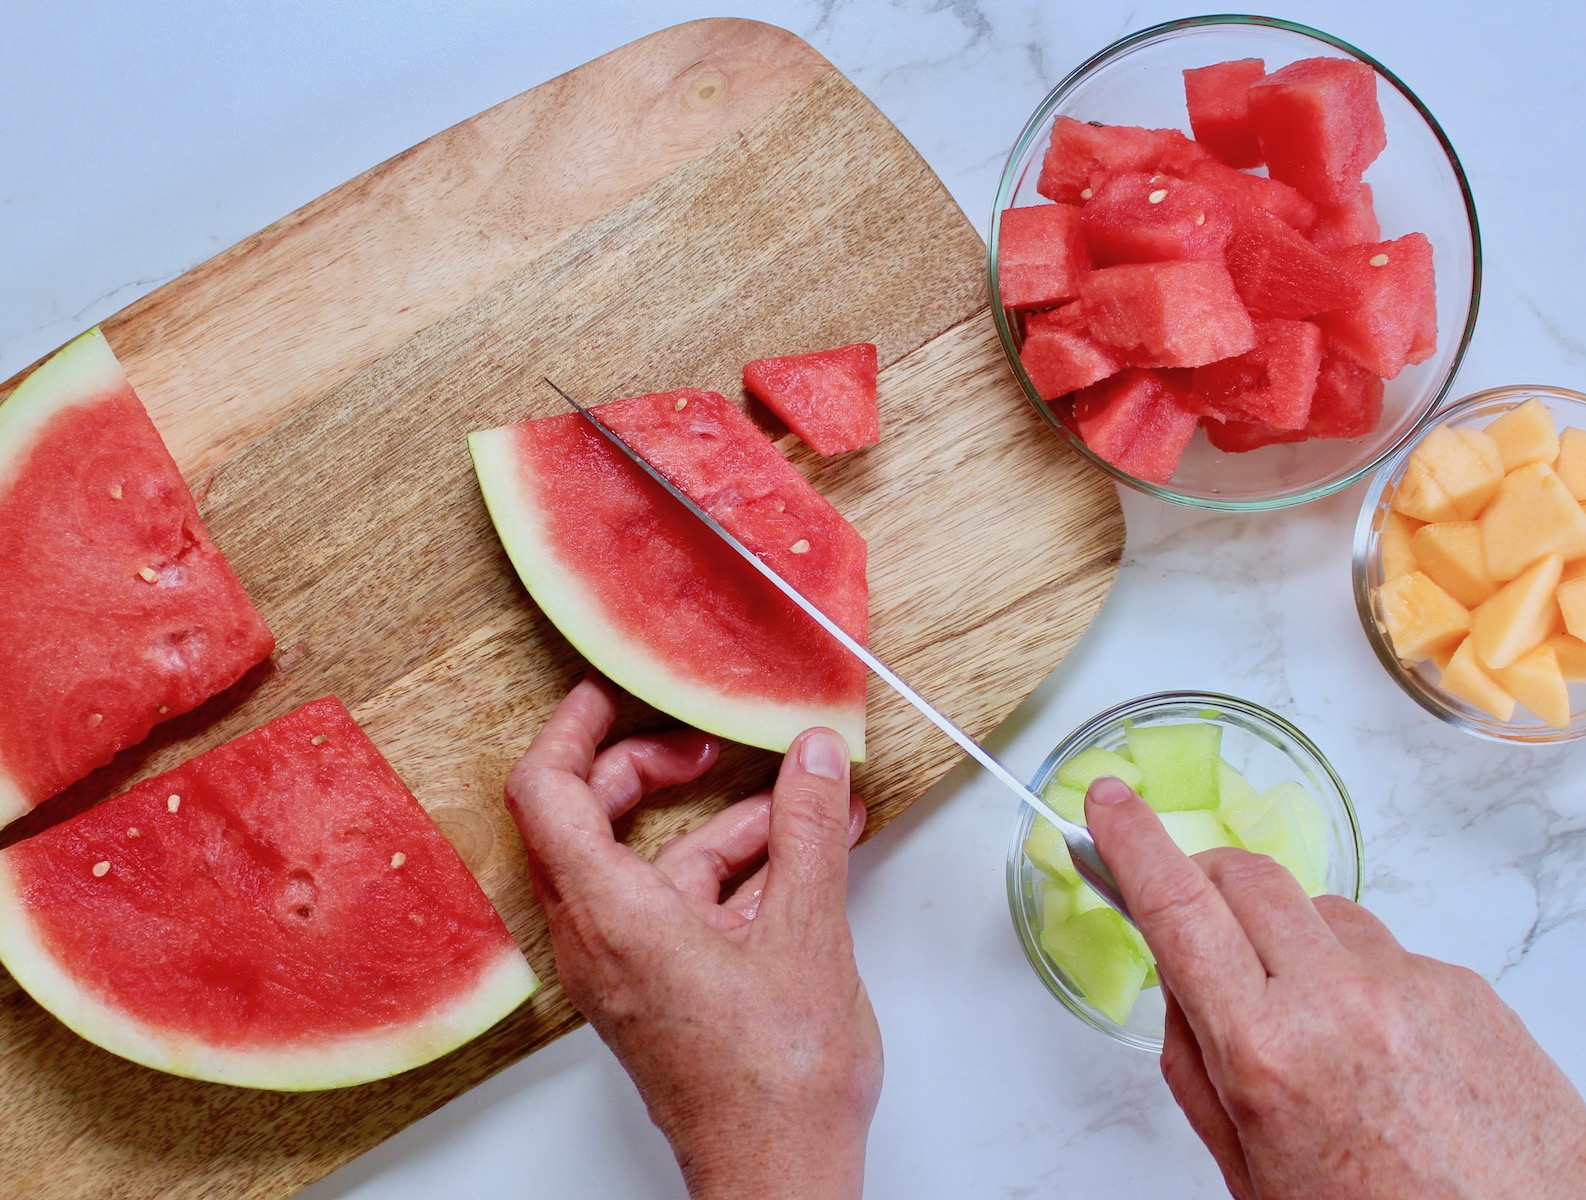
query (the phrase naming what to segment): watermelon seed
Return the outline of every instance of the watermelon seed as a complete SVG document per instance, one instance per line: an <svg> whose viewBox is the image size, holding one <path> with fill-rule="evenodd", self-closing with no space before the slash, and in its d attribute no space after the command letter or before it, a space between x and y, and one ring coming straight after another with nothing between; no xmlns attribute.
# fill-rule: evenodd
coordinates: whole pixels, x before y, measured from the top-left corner
<svg viewBox="0 0 1586 1200"><path fill-rule="evenodd" d="M103 719L103 714L99 713L93 713L88 716L87 722L90 727L96 727L102 723Z"/></svg>
<svg viewBox="0 0 1586 1200"><path fill-rule="evenodd" d="M1087 187L1080 192L1080 198L1083 200L1089 200L1093 195L1093 188Z"/></svg>
<svg viewBox="0 0 1586 1200"><path fill-rule="evenodd" d="M1370 265L1374 267L1381 267L1387 265L1390 261L1389 256L1385 253L1379 253L1374 255L1368 260Z"/></svg>
<svg viewBox="0 0 1586 1200"><path fill-rule="evenodd" d="M113 500L120 500L123 498L123 489L121 483L112 483L108 489L108 493Z"/></svg>
<svg viewBox="0 0 1586 1200"><path fill-rule="evenodd" d="M102 860L93 865L92 874L96 877L103 877L110 871L110 862Z"/></svg>
<svg viewBox="0 0 1586 1200"><path fill-rule="evenodd" d="M790 551L795 554L803 554L808 553L811 547L808 539L800 539L790 547Z"/></svg>
<svg viewBox="0 0 1586 1200"><path fill-rule="evenodd" d="M674 408L675 411L681 411L686 408L688 401L687 397L680 397L675 401Z"/></svg>
<svg viewBox="0 0 1586 1200"><path fill-rule="evenodd" d="M408 919L416 925L424 925L424 916L416 911L408 913Z"/></svg>
<svg viewBox="0 0 1586 1200"><path fill-rule="evenodd" d="M151 568L146 566L139 569L137 573L145 582L152 584L156 582L159 578L158 573Z"/></svg>
<svg viewBox="0 0 1586 1200"><path fill-rule="evenodd" d="M785 501L777 500L774 505L776 512L784 512L786 509Z"/></svg>
<svg viewBox="0 0 1586 1200"><path fill-rule="evenodd" d="M169 711L168 706L164 704L157 705L157 712L161 715L166 715Z"/></svg>
<svg viewBox="0 0 1586 1200"><path fill-rule="evenodd" d="M1148 202L1153 205L1159 204L1165 200L1167 193L1167 189L1158 189L1151 192L1148 196Z"/></svg>
<svg viewBox="0 0 1586 1200"><path fill-rule="evenodd" d="M314 736L311 740L311 744L315 746L323 745L328 739L327 735L322 733Z"/></svg>
<svg viewBox="0 0 1586 1200"><path fill-rule="evenodd" d="M1206 218L1205 212L1197 212L1194 224L1200 226L1204 225Z"/></svg>
<svg viewBox="0 0 1586 1200"><path fill-rule="evenodd" d="M401 851L394 853L390 861L390 865L394 869L402 867L406 860L406 854Z"/></svg>
<svg viewBox="0 0 1586 1200"><path fill-rule="evenodd" d="M181 799L180 795L172 793L167 800L167 807L169 812L175 813L179 810Z"/></svg>
<svg viewBox="0 0 1586 1200"><path fill-rule="evenodd" d="M127 836L130 838L137 838L141 836L141 832L139 828L135 827L129 827L127 831Z"/></svg>

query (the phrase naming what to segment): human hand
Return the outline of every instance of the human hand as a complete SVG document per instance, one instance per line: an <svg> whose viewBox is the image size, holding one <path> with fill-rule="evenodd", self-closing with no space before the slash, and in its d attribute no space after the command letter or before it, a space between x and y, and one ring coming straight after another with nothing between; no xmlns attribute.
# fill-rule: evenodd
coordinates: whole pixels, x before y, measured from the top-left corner
<svg viewBox="0 0 1586 1200"><path fill-rule="evenodd" d="M560 979L569 998L625 1066L676 1155L693 1197L859 1197L865 1141L882 1082L880 1033L855 961L845 906L848 850L863 829L865 809L850 793L847 749L831 731L809 730L791 748L772 792L741 800L663 846L650 863L615 840L611 823L652 791L697 779L717 757L719 743L696 731L632 737L600 749L616 715L617 691L595 675L571 690L506 781L506 800L526 845L533 884L546 913ZM742 885L723 898L723 885L766 859Z"/></svg>
<svg viewBox="0 0 1586 1200"><path fill-rule="evenodd" d="M1155 958L1169 1001L1161 1064L1168 1086L1239 1200L1507 1198L1542 1200L1580 1196L1586 1176L1586 1102L1486 982L1470 971L1406 952L1377 918L1350 901L1332 895L1310 900L1288 872L1265 856L1215 849L1188 859L1173 845L1153 812L1120 781L1105 778L1092 786L1085 802L1088 824Z"/></svg>

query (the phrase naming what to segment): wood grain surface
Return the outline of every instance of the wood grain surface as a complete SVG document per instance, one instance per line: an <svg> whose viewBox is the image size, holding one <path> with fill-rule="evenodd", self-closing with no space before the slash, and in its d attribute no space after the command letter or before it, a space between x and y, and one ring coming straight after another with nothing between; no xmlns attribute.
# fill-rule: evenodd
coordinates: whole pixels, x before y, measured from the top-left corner
<svg viewBox="0 0 1586 1200"><path fill-rule="evenodd" d="M500 791L507 770L582 666L524 593L490 528L463 443L467 432L558 409L542 375L591 401L690 385L741 398L740 365L752 358L869 339L880 347L883 442L863 452L824 462L783 433L778 444L870 541L873 648L976 735L986 735L1053 669L1093 617L1113 579L1124 530L1112 485L1048 435L1010 378L986 311L982 241L904 138L832 67L792 35L747 21L703 21L657 33L519 96L386 162L137 303L104 327L199 497L203 515L279 639L272 664L26 819L25 832L327 692L343 698L480 878L546 985L513 1017L453 1056L393 1079L333 1093L279 1096L181 1080L123 1062L78 1039L0 976L0 1195L23 1197L284 1197L578 1023L561 990ZM874 835L959 759L958 751L871 680L869 759L856 773ZM776 756L734 747L701 787L637 817L627 835L642 851L772 778ZM635 706L630 725L658 720Z"/></svg>

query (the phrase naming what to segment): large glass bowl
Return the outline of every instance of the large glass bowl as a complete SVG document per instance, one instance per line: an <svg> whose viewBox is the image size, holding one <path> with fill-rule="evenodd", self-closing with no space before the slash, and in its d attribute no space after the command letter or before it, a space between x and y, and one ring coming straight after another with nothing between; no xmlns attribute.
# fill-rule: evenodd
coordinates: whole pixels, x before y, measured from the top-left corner
<svg viewBox="0 0 1586 1200"><path fill-rule="evenodd" d="M1586 737L1586 683L1570 684L1572 722L1563 729L1550 726L1519 705L1511 721L1503 721L1438 686L1439 670L1433 662L1410 663L1396 656L1382 623L1376 595L1384 581L1381 529L1410 455L1434 425L1482 427L1530 398L1540 399L1559 428L1586 428L1586 394L1561 388L1529 385L1512 385L1480 391L1438 411L1413 440L1386 461L1370 484L1357 522L1353 545L1352 577L1357 610L1373 650L1394 681L1423 708L1455 727L1478 736L1509 743L1554 744Z"/></svg>
<svg viewBox="0 0 1586 1200"><path fill-rule="evenodd" d="M1354 900L1359 896L1361 843L1355 812L1345 787L1319 749L1299 729L1279 715L1249 701L1218 693L1181 691L1144 695L1108 709L1078 727L1050 753L1030 786L1041 793L1064 761L1091 745L1116 750L1124 746L1128 727L1211 721L1222 727L1222 756L1260 791L1287 780L1303 784L1319 802L1328 824L1329 848L1326 891ZM1025 804L1016 823L1007 858L1006 883L1013 924L1030 965L1047 989L1080 1020L1126 1044L1155 1052L1162 1048L1165 1006L1160 987L1145 988L1125 1024L1118 1023L1095 1006L1040 946L1040 916L1036 891L1038 872L1022 849L1037 814Z"/></svg>
<svg viewBox="0 0 1586 1200"><path fill-rule="evenodd" d="M1080 453L1127 485L1165 500L1208 509L1255 510L1283 507L1325 497L1364 476L1409 439L1449 389L1466 350L1477 315L1481 273L1480 240L1474 204L1460 160L1434 117L1408 87L1375 59L1338 38L1301 25L1263 16L1206 16L1162 24L1125 37L1074 69L1040 104L1018 138L1002 175L990 228L988 266L992 315L1013 373L1042 417ZM1433 243L1439 344L1433 356L1387 382L1382 420L1371 436L1348 440L1314 440L1242 453L1221 453L1198 430L1169 484L1158 484L1135 478L1092 453L1065 421L1067 404L1043 401L1019 363L1019 325L1001 305L997 268L998 226L1003 209L1044 202L1035 189L1053 121L1061 115L1084 121L1189 130L1181 70L1233 59L1260 57L1270 71L1297 59L1324 55L1357 59L1376 71L1388 146L1367 171L1385 240L1419 230Z"/></svg>

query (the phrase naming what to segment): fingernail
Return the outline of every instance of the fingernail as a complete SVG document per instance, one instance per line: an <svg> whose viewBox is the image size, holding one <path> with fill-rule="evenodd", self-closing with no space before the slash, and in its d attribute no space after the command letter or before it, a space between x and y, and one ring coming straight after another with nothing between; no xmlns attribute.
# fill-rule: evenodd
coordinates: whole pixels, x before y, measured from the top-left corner
<svg viewBox="0 0 1586 1200"><path fill-rule="evenodd" d="M843 778L846 771L848 758L847 747L841 738L835 734L824 730L813 730L806 734L799 748L799 763L806 772L821 778L835 781Z"/></svg>
<svg viewBox="0 0 1586 1200"><path fill-rule="evenodd" d="M1088 798L1096 803L1105 804L1118 804L1129 800L1133 795L1131 789L1119 779L1109 776L1105 776L1093 781L1088 791Z"/></svg>

